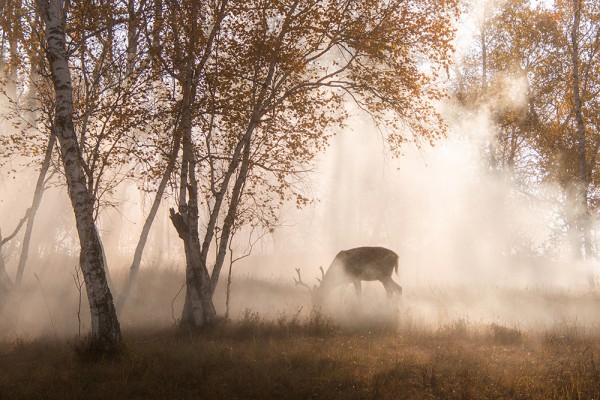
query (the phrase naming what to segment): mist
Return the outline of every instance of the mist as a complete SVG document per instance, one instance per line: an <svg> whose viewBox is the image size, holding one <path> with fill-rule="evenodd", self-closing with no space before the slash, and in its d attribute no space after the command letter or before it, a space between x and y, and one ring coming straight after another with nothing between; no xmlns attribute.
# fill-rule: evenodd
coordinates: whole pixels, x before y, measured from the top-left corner
<svg viewBox="0 0 600 400"><path fill-rule="evenodd" d="M390 305L379 282L364 283L363 296L359 301L351 288L340 288L326 311L348 323L357 309L384 318L399 317L400 324L415 324L435 329L460 319L479 324L495 323L538 329L574 322L594 329L600 321L593 298L588 298L587 275L597 273L595 264L572 260L560 211L564 200L560 188L531 176L524 181L517 172L493 170L489 165L488 147L494 140L495 127L487 103L475 110L463 108L450 98L436 105L448 126L447 136L433 144L406 143L399 158L392 155L383 130L358 109L350 109L349 126L336 132L328 148L316 159L314 171L303 184L313 202L298 210L294 202L282 206L277 229L257 241L241 233L232 246L234 258L245 256L232 264L230 316L240 319L249 309L271 316L311 311L310 294L294 284L295 269L299 267L307 284L317 284L321 266L326 269L339 251L361 246L383 246L396 251L400 258L399 275L392 278L404 288L403 298ZM77 284L78 245L71 208L65 186L57 185L46 190L32 239L33 244L25 276L23 292L13 305L15 312L6 319L1 333L7 336L74 335L89 328L84 288ZM143 259L138 294L121 318L125 327L161 327L174 325L184 300L181 290L185 280L185 261L182 245L168 217L168 208L174 205L174 194L168 194L157 216ZM98 221L116 297L123 285L151 198L132 183L120 186L114 196L115 207L101 211ZM16 225L32 197L36 174L19 156L3 167L0 208L3 236ZM521 79L507 76L493 102L522 107L526 93ZM462 22L457 41L457 60L463 47L473 41L473 27L483 9L478 9ZM3 248L8 274L14 276L20 248L18 237ZM219 313L225 312L226 270L217 289L216 304Z"/></svg>
<svg viewBox="0 0 600 400"><path fill-rule="evenodd" d="M488 143L493 137L493 127L485 110L477 113L457 112L456 106L444 106L450 128L448 137L433 146L407 146L399 159L391 156L379 131L365 118L355 118L350 126L334 138L331 148L323 155L311 185L319 201L299 211L290 205L282 216L282 225L271 238L266 238L252 255L233 266L236 276L260 276L266 279L290 281L299 267L305 282L312 285L320 275L319 266L327 267L339 250L362 246L384 246L397 252L400 257L399 275L393 278L405 288L400 307L401 315L426 326L440 326L462 318L482 324L496 323L542 329L576 320L590 327L598 323L592 299L586 300L588 272L592 265L572 260L560 228L561 193L559 187L538 182L525 189L512 175L491 171L486 160ZM363 296L376 305L362 305L372 311L386 305L385 292L379 282L364 282ZM354 290L350 287L340 293L340 303L353 303L351 309L356 312Z"/></svg>
<svg viewBox="0 0 600 400"><path fill-rule="evenodd" d="M403 148L401 157L393 157L382 133L367 116L356 111L348 126L333 137L330 147L318 159L306 187L314 202L301 209L290 203L282 207L278 229L253 243L250 255L233 263L230 315L238 319L250 310L269 316L311 311L310 294L292 285L296 267L301 269L305 282L316 285L321 265L326 270L338 251L361 246L383 246L396 251L400 258L399 275L392 278L404 288L404 296L390 308L380 282L365 282L360 302L351 287L338 289L326 310L347 324L356 311L385 319L399 315L401 322L436 328L463 318L476 324L498 323L540 329L575 321L594 328L599 321L592 299L586 301L587 273L592 266L570 259L558 212L562 198L559 188L537 182L525 188L511 175L490 170L486 157L494 127L485 108L476 112L461 109L449 101L440 106L449 128L447 137L433 146L409 144ZM85 287L82 296L83 305L79 308L79 291L76 284L78 249L74 221L65 188L60 186L46 190L32 239L33 247L25 275L24 291L4 332L9 335L74 334L87 327ZM183 301L180 291L184 281L184 251L166 212L173 199L167 199L160 208L143 260L139 293L131 308L123 313L123 326L168 326L174 323ZM108 208L100 214L99 224L117 297L126 276L150 197L129 184L116 193L117 208ZM28 167L16 167L18 159L10 165L18 172L4 176L0 209L3 217L3 233L16 224L24 212L23 199L31 199L35 176ZM20 242L11 241L4 249L8 274L14 276ZM249 252L248 238L241 234L232 247L236 258ZM224 313L226 275L217 290L216 308Z"/></svg>

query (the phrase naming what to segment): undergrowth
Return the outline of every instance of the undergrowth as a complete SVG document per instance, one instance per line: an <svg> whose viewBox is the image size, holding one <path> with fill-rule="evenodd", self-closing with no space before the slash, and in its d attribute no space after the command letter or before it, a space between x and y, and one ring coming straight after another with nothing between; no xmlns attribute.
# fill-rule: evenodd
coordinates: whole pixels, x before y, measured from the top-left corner
<svg viewBox="0 0 600 400"><path fill-rule="evenodd" d="M600 397L600 335L571 328L562 327L542 332L523 332L518 327L495 324L480 326L462 318L438 329L419 329L392 318L377 328L373 320L367 329L353 329L341 325L319 310L289 314L282 312L271 318L249 309L242 313L242 319L186 335L174 328L124 331L125 347L117 357L100 359L82 356L81 350L87 343L52 338L32 340L17 339L0 344L0 399L54 398L181 398L245 398L264 399L275 398L298 399L320 398L369 399L425 398L450 399L590 399Z"/></svg>

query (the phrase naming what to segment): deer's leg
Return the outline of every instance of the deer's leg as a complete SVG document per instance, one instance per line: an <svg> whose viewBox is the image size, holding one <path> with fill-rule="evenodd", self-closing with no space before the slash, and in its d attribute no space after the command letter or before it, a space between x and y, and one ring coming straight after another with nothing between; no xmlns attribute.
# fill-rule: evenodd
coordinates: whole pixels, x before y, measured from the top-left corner
<svg viewBox="0 0 600 400"><path fill-rule="evenodd" d="M399 285L390 277L381 281L386 291L388 298L392 297L394 293L397 293L398 295L402 295L402 287Z"/></svg>
<svg viewBox="0 0 600 400"><path fill-rule="evenodd" d="M393 291L389 284L387 280L383 280L381 281L383 285L387 295L388 299L392 297L393 293Z"/></svg>
<svg viewBox="0 0 600 400"><path fill-rule="evenodd" d="M358 280L353 281L353 282L358 299L359 298L361 298L361 282L362 281Z"/></svg>

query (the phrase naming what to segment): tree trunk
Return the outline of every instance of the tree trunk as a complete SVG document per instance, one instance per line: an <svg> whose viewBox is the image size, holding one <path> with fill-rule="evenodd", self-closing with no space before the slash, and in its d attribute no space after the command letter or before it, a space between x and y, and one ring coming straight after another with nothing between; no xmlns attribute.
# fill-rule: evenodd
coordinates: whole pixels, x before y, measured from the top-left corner
<svg viewBox="0 0 600 400"><path fill-rule="evenodd" d="M160 182L152 205L149 213L146 219L136 247L133 260L130 268L130 272L128 280L117 302L117 310L119 314L122 310L128 298L134 291L144 249L154 220L159 208L161 200L175 165L179 152L181 141L181 135L176 132L172 150L169 159L167 167Z"/></svg>
<svg viewBox="0 0 600 400"><path fill-rule="evenodd" d="M224 262L231 234L235 221L239 204L241 200L244 185L245 185L249 170L250 152L250 137L248 134L248 140L245 145L239 172L233 187L230 204L223 225L221 235L219 239L219 246L217 256L211 277L211 288L213 294L215 291ZM254 130L255 123L252 123L250 129Z"/></svg>
<svg viewBox="0 0 600 400"><path fill-rule="evenodd" d="M7 76L7 80L5 84L4 91L10 102L17 102L17 84L18 76L17 78L18 69L17 67L20 59L18 45L18 41L21 35L20 28L20 23L18 22L21 5L19 0L12 5L13 8L12 23L11 31L8 36L10 61L6 75Z"/></svg>
<svg viewBox="0 0 600 400"><path fill-rule="evenodd" d="M588 201L589 182L588 173L588 168L586 156L586 135L583 114L583 106L580 93L579 74L579 44L578 39L582 4L581 0L573 0L574 13L573 24L571 34L572 56L573 82L573 96L574 100L573 109L575 116L577 128L579 167L579 180L578 184L579 190L580 212L579 216L581 233L581 239L583 243L584 259L590 261L593 256L593 252L591 240L591 225ZM588 276L588 283L591 289L595 287L595 281L593 271L589 271Z"/></svg>
<svg viewBox="0 0 600 400"><path fill-rule="evenodd" d="M481 81L481 92L483 103L488 103L488 43L486 29L487 10L484 19L484 24L481 28L481 48L482 52L481 59L482 76ZM496 144L497 140L497 133L494 131L492 136L488 140L487 146L489 167L492 173L498 172L498 161L496 155L497 148Z"/></svg>
<svg viewBox="0 0 600 400"><path fill-rule="evenodd" d="M211 294L215 290L225 258L230 234L234 223L248 173L252 137L265 110L271 99L267 97L267 88L271 85L275 70L275 66L272 62L257 99L254 110L251 116L245 133L236 146L228 170L225 175L219 191L215 198L215 203L207 226L202 249L202 260L206 264L208 250L213 239L217 221L222 203L229 186L229 181L239 165L240 169L232 191L231 200L219 239L217 256L210 280Z"/></svg>
<svg viewBox="0 0 600 400"><path fill-rule="evenodd" d="M54 128L60 147L69 194L75 217L80 244L80 265L83 273L91 315L91 346L102 354L109 354L115 352L121 344L121 332L105 273L105 267L102 255L102 245L94 221L93 200L87 187L80 149L78 144L73 122L73 109L72 86L66 47L66 11L63 7L64 3L59 0L38 0L37 3L45 24L46 48L55 94L55 103Z"/></svg>
<svg viewBox="0 0 600 400"><path fill-rule="evenodd" d="M137 55L138 49L139 36L138 32L139 20L138 10L136 9L134 0L128 0L127 3L128 18L129 18L127 26L127 57L126 72L127 80L131 80L135 67L135 60Z"/></svg>
<svg viewBox="0 0 600 400"><path fill-rule="evenodd" d="M581 260L583 257L580 223L581 223L580 217L581 213L580 207L581 207L579 186L568 182L563 188L565 195L565 217L567 224L567 237L571 251L571 256L573 260Z"/></svg>
<svg viewBox="0 0 600 400"><path fill-rule="evenodd" d="M183 96L181 104L181 128L183 143L183 153L181 167L179 212L175 213L171 208L171 219L180 237L184 243L186 262L186 292L184 306L180 323L180 327L199 329L212 323L217 315L212 299L212 292L210 284L210 279L205 260L202 256L202 249L200 243L198 227L199 217L197 194L198 188L196 177L196 158L194 152L192 140L192 118L191 109L194 103L196 91L192 78L191 68L189 69L183 84ZM186 189L189 197L186 202Z"/></svg>
<svg viewBox="0 0 600 400"><path fill-rule="evenodd" d="M226 7L228 0L223 0L217 3L216 19L208 37L202 55L196 64L194 55L197 51L198 33L196 23L192 24L188 42L185 49L187 56L186 65L182 65L179 82L182 87L181 112L180 126L183 143L180 182L180 197L178 214L172 208L169 215L180 237L184 243L186 262L186 293L184 307L180 323L181 327L201 328L212 323L216 317L216 311L213 304L210 277L206 264L208 247L201 246L199 234L198 185L196 177L196 158L192 138L192 129L193 119L192 110L195 104L196 91L199 79L210 56L215 38L220 29L220 25L227 12ZM199 3L193 3L192 13L189 17L192 22L198 18L199 10ZM204 238L204 244L211 241L211 236ZM189 195L189 199L186 203L186 190ZM154 4L159 5L160 1Z"/></svg>
<svg viewBox="0 0 600 400"><path fill-rule="evenodd" d="M56 140L56 135L52 132L51 132L47 146L44 159L39 173L35 189L31 207L29 213L25 232L22 245L21 252L17 269L15 281L15 286L20 287L28 256L30 243L35 220L36 213L39 208L44 190L45 190L44 185L47 173L49 169L52 155Z"/></svg>
<svg viewBox="0 0 600 400"><path fill-rule="evenodd" d="M35 51L29 51L30 67L28 81L28 89L25 102L25 119L33 129L37 129L37 123L38 113L40 109L38 87L41 81L40 72L40 54L37 48ZM35 15L35 21L36 27L40 25L39 15Z"/></svg>
<svg viewBox="0 0 600 400"><path fill-rule="evenodd" d="M4 299L9 295L13 288L13 284L5 268L5 264L3 254L2 235L0 231L0 312L4 303Z"/></svg>

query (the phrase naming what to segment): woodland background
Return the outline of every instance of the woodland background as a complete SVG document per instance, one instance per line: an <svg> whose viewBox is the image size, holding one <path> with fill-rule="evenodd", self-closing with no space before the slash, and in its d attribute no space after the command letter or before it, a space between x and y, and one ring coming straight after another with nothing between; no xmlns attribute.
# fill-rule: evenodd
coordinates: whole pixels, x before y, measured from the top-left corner
<svg viewBox="0 0 600 400"><path fill-rule="evenodd" d="M292 267L325 264L339 249L366 244L383 244L397 251L406 268L402 279L415 287L412 306L426 317L443 315L465 296L429 298L426 291L453 293L435 285L450 283L531 288L534 282L550 288L596 291L599 193L598 156L600 149L600 4L593 1L354 1L233 0L195 1L143 0L85 2L5 0L1 3L2 131L0 138L2 256L0 260L0 333L14 336L29 307L42 308L32 319L56 316L66 298L76 311L66 312L64 330L45 324L43 331L89 338L84 347L93 354L117 354L122 345L121 325L166 323L151 312L170 314L178 326L199 331L217 325L229 309L231 265L245 263L248 277L260 270L291 277ZM292 295L277 297L277 305L291 315L304 300L298 290L284 286ZM502 292L492 314L510 315L515 309ZM238 288L239 302L262 303L251 284L249 289ZM482 310L462 305L462 314L478 315ZM529 310L514 320L527 326ZM579 314L566 311L561 315L576 319ZM147 268L148 280L137 278Z"/></svg>

